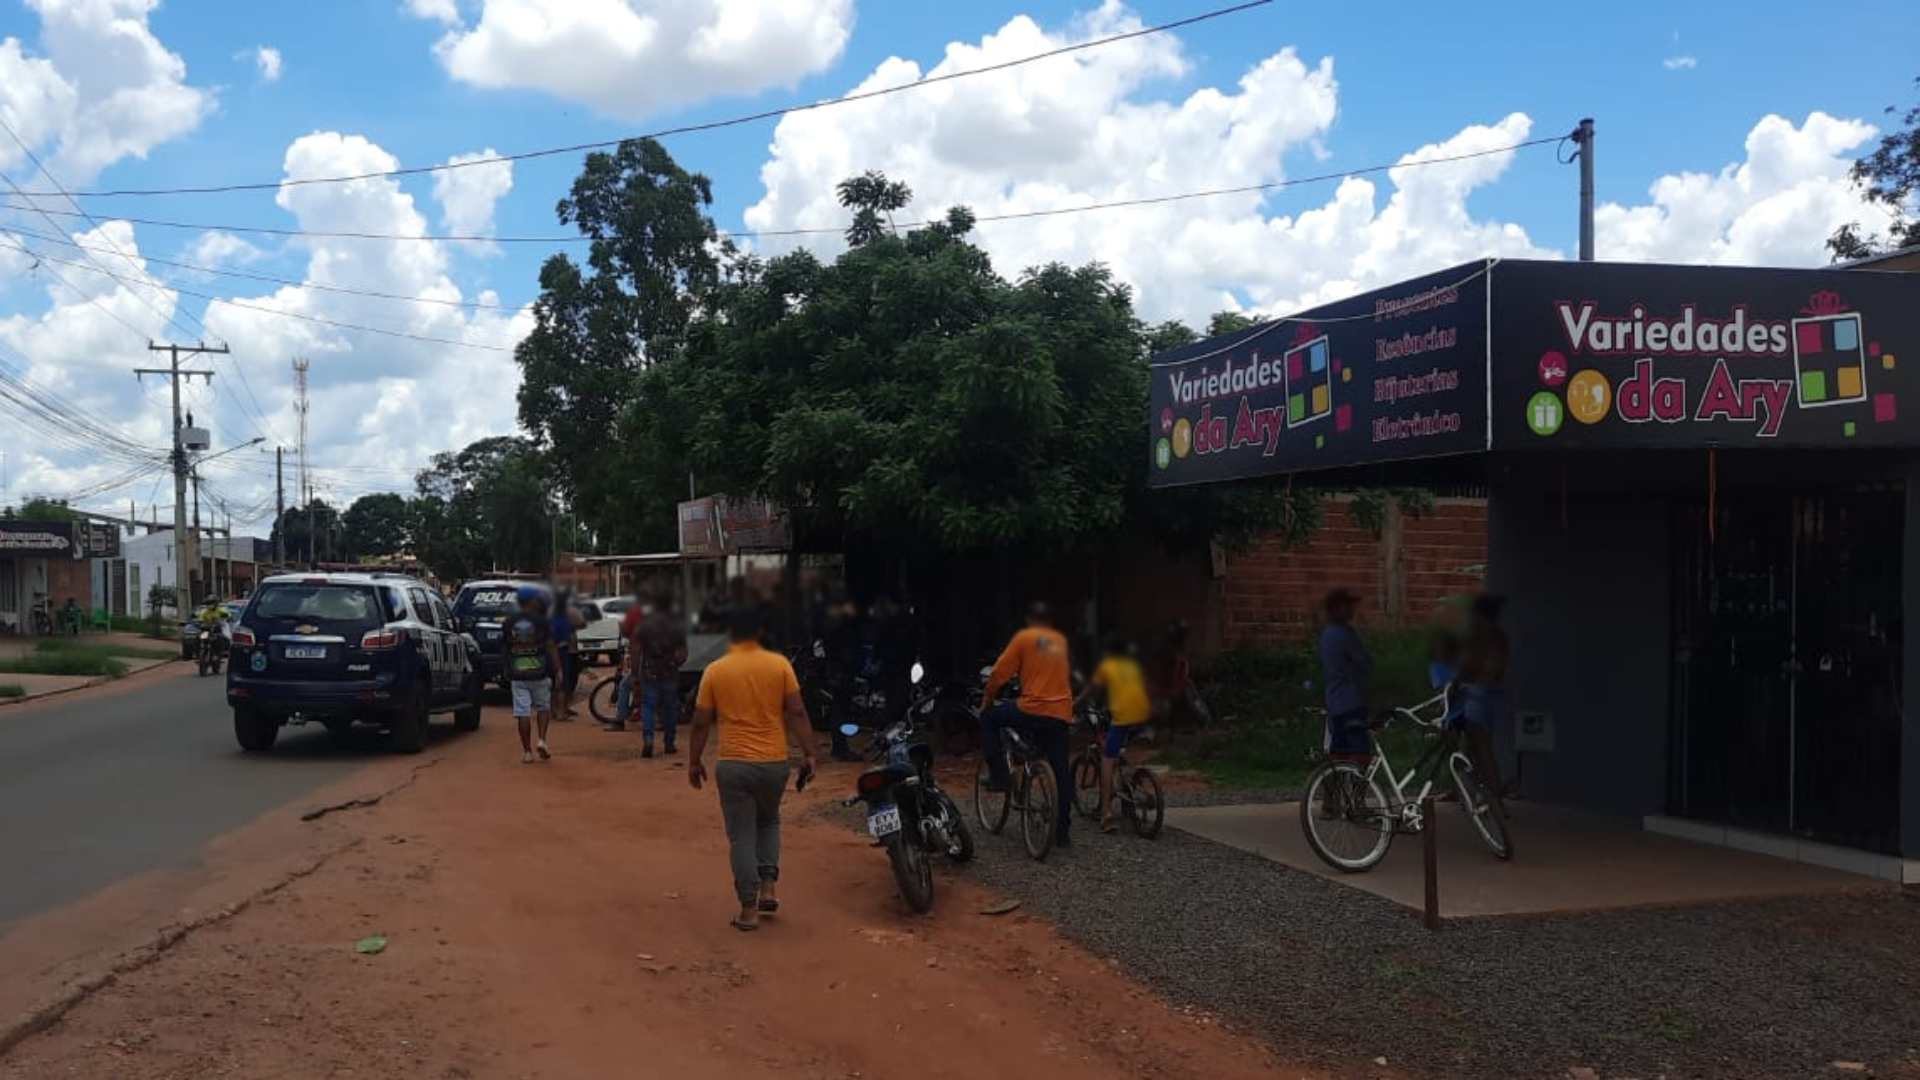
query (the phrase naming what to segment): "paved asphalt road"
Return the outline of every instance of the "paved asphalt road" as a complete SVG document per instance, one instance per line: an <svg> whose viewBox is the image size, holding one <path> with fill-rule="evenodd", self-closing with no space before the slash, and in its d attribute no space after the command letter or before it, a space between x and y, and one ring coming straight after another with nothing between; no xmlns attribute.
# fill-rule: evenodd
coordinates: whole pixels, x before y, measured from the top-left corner
<svg viewBox="0 0 1920 1080"><path fill-rule="evenodd" d="M173 677L171 670L143 686L99 694L83 690L40 705L0 708L0 857L0 931L15 920L70 902L126 877L146 871L190 866L204 843L314 789L338 779L385 755L379 732L369 732L354 749L335 749L319 725L285 729L271 755L243 755L235 743L221 678ZM443 722L433 732L446 735Z"/></svg>

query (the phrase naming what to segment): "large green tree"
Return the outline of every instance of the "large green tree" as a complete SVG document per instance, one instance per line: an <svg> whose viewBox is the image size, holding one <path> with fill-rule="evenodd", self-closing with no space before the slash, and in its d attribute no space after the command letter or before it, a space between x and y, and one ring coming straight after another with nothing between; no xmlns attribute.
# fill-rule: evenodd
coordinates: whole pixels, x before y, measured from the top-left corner
<svg viewBox="0 0 1920 1080"><path fill-rule="evenodd" d="M316 498L307 506L287 508L274 524L271 535L273 539L284 542L284 552L289 563L306 563L310 550L315 562L337 562L347 560L351 556L345 545L339 512L323 499Z"/></svg>
<svg viewBox="0 0 1920 1080"><path fill-rule="evenodd" d="M68 522L76 519L80 516L73 511L65 500L42 497L27 497L17 508L9 507L0 512L0 517L30 521L53 522Z"/></svg>
<svg viewBox="0 0 1920 1080"><path fill-rule="evenodd" d="M410 505L415 553L438 577L449 582L469 579L494 570L539 570L550 564L553 511L548 463L530 440L503 435L479 440L460 450L440 453L416 477L417 496Z"/></svg>
<svg viewBox="0 0 1920 1080"><path fill-rule="evenodd" d="M412 545L413 513L407 497L394 493L378 493L361 496L348 507L343 516L344 546L353 557L386 556L403 552Z"/></svg>
<svg viewBox="0 0 1920 1080"><path fill-rule="evenodd" d="M555 463L554 481L568 500L618 544L636 543L645 526L635 500L647 490L611 451L622 418L638 400L640 372L678 349L703 297L719 278L717 231L705 211L712 198L709 178L683 170L657 141L643 139L624 142L612 153L591 153L569 196L557 205L559 220L592 239L583 266L564 253L550 257L541 270L534 329L515 350L523 375L518 400L521 423Z"/></svg>
<svg viewBox="0 0 1920 1080"><path fill-rule="evenodd" d="M1884 237L1856 222L1845 224L1827 242L1834 261L1862 258L1891 249L1920 245L1920 169L1920 104L1902 111L1889 105L1887 115L1898 117L1900 128L1884 136L1871 153L1855 162L1851 177L1868 200L1886 212L1887 222Z"/></svg>

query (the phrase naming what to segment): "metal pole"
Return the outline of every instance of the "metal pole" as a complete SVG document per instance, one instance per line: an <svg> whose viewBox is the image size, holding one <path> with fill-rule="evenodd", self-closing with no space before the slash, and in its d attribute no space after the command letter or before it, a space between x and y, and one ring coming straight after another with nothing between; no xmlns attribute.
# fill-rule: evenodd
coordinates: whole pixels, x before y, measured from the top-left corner
<svg viewBox="0 0 1920 1080"><path fill-rule="evenodd" d="M192 509L193 559L189 572L197 574L200 569L199 560L200 556L199 547L201 531L199 499L200 481L196 468L190 472L193 502ZM189 594L191 597L191 579L189 579Z"/></svg>
<svg viewBox="0 0 1920 1080"><path fill-rule="evenodd" d="M1595 261L1594 207L1594 121L1590 117L1581 120L1576 131L1576 140L1579 145L1580 185L1579 261Z"/></svg>
<svg viewBox="0 0 1920 1080"><path fill-rule="evenodd" d="M277 446L275 450L276 458L276 514L274 534L275 542L275 559L276 569L285 568L285 549L284 538L285 524L283 448Z"/></svg>
<svg viewBox="0 0 1920 1080"><path fill-rule="evenodd" d="M1439 907L1437 869L1437 843L1438 823L1433 796L1429 795L1422 803L1423 862L1424 866L1424 926L1430 930L1439 930L1441 925Z"/></svg>

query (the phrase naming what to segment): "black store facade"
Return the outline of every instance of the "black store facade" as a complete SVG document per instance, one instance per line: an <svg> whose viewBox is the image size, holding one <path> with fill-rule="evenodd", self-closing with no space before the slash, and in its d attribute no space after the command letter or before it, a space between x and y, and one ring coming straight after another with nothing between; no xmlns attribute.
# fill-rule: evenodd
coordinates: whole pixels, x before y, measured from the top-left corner
<svg viewBox="0 0 1920 1080"><path fill-rule="evenodd" d="M1788 270L1500 260L1469 264L1154 357L1149 455L1156 487L1288 474L1301 483L1475 483L1489 492L1488 589L1507 596L1515 715L1526 729L1497 735L1528 796L1637 820L1647 827L1899 879L1920 879L1920 717L1905 708L1903 687L1920 676L1920 644L1905 633L1906 614L1920 611L1920 274L1869 270Z"/></svg>

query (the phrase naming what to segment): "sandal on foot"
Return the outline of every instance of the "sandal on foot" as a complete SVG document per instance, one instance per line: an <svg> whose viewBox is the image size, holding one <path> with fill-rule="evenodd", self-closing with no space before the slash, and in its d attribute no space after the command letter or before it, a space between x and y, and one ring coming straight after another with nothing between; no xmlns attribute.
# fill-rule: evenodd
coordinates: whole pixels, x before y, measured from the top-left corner
<svg viewBox="0 0 1920 1080"><path fill-rule="evenodd" d="M748 932L757 930L759 925L757 920L751 922L744 920L739 916L735 916L730 922L734 929L744 932Z"/></svg>
<svg viewBox="0 0 1920 1080"><path fill-rule="evenodd" d="M778 912L780 907L780 901L776 898L762 898L757 901L757 910L764 914L770 914Z"/></svg>

